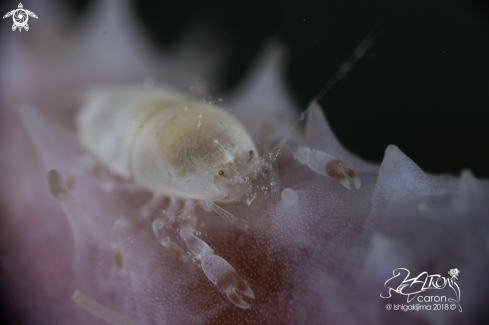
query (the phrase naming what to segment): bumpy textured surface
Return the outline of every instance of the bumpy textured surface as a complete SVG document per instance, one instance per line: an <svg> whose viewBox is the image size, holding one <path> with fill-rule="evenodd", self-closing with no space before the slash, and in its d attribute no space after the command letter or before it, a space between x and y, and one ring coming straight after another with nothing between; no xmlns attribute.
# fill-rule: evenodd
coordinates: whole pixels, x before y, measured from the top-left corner
<svg viewBox="0 0 489 325"><path fill-rule="evenodd" d="M16 67L20 81L2 79L1 96L2 115L0 204L2 216L0 235L2 286L6 305L22 312L20 324L105 324L69 300L78 288L97 303L144 324L391 324L448 324L481 322L487 317L484 310L488 295L487 273L489 246L489 181L475 179L468 170L459 177L427 175L396 146L388 146L381 166L366 163L345 150L331 131L321 111L315 109L309 114L304 131L293 135L292 140L328 153L346 162L362 179L360 190L348 190L332 178L319 176L284 154L279 163L280 194L278 202L257 199L251 206L241 203L221 205L236 216L250 222L252 228L245 233L211 213L197 208L199 236L232 265L253 290L255 297L252 308L243 310L231 305L206 277L196 262L183 262L161 246L153 235L149 221L137 218L137 210L149 197L149 193L120 191L108 194L99 187L96 176L87 170L74 180L73 194L84 211L67 217L56 200L50 195L46 178L47 171L56 167L65 178L83 151L77 141L73 125L73 109L80 104L65 90L79 89L103 72L96 67L115 50L126 55L120 67L104 66L105 71L117 71L117 82L144 74L150 61L130 51L119 51L122 45L90 43L82 38L78 46L84 51L76 63L92 62L93 75L72 77L72 61L66 59L66 65L55 71L50 70L48 57L28 57L29 52L10 42L2 64L9 68ZM272 46L257 73L235 97L233 112L249 130L259 147L284 135L291 124L293 105L280 84L278 50ZM443 311L386 311L384 283L391 277L393 269L401 267L411 270L413 277L424 271L448 277L448 269L458 268L463 312ZM39 111L21 110L23 124L11 101L20 97L33 103ZM123 214L125 221L117 232L111 232L112 225ZM38 86L47 79L59 88L44 90ZM121 259L114 259L113 242L120 243ZM167 232L183 247L175 226ZM392 303L405 303L405 296L396 296ZM102 21L115 24L117 20L105 17ZM163 66L161 75L171 74ZM280 116L272 121L266 116Z"/></svg>

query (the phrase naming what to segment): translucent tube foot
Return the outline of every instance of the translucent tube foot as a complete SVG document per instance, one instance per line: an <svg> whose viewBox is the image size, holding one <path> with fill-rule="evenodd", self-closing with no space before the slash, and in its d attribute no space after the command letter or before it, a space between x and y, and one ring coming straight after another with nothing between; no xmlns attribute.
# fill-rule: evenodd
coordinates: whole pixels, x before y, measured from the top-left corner
<svg viewBox="0 0 489 325"><path fill-rule="evenodd" d="M80 290L76 290L72 295L71 298L75 303L89 312L96 317L102 319L111 324L116 325L143 325L138 322L123 316L114 311L109 309L98 303L92 300L88 297Z"/></svg>

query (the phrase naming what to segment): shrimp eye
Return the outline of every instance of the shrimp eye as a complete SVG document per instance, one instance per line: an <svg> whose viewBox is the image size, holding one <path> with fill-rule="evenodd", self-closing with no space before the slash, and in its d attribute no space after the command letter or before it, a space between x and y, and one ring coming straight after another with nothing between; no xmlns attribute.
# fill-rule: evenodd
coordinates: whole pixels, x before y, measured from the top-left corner
<svg viewBox="0 0 489 325"><path fill-rule="evenodd" d="M218 172L219 176L224 177L225 177L225 174L223 170L221 170Z"/></svg>
<svg viewBox="0 0 489 325"><path fill-rule="evenodd" d="M255 155L253 150L251 150L249 151L250 159L249 158L248 162L252 160L254 158L254 154Z"/></svg>

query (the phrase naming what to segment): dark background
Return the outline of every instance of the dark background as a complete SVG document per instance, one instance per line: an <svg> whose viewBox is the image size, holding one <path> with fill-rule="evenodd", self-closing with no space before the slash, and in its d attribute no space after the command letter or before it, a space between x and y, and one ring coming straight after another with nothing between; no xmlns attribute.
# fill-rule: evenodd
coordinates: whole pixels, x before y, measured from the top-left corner
<svg viewBox="0 0 489 325"><path fill-rule="evenodd" d="M477 177L489 177L489 4L480 0L383 0L257 1L162 1L140 0L131 2L134 11L148 36L157 44L164 47L172 47L189 26L205 26L212 31L214 41L231 51L220 88L228 91L241 80L264 43L274 37L280 38L288 47L287 83L291 92L301 106L305 108L308 102L368 33L383 19L386 24L385 30L347 78L341 81L320 101L335 133L347 148L368 160L381 162L387 145L395 144L426 171L458 174L464 168L470 168ZM66 1L80 18L91 4L92 0ZM7 11L6 2L0 6Z"/></svg>
<svg viewBox="0 0 489 325"><path fill-rule="evenodd" d="M464 168L470 168L477 177L489 177L489 4L481 0L388 0L254 1L168 1L139 0L132 3L134 11L148 36L161 47L171 47L189 26L210 26L216 42L232 50L220 87L223 91L231 89L241 80L263 44L272 37L279 37L290 50L286 74L288 87L299 104L305 108L308 102L375 25L384 19L387 27L361 62L320 101L335 133L347 148L366 159L377 162L382 160L386 146L394 143L423 169L430 172L458 174ZM92 0L65 1L80 19L89 7ZM17 1L1 1L0 12L4 13L18 6ZM14 319L12 310L0 313L2 320ZM11 24L3 20L1 28L10 28Z"/></svg>

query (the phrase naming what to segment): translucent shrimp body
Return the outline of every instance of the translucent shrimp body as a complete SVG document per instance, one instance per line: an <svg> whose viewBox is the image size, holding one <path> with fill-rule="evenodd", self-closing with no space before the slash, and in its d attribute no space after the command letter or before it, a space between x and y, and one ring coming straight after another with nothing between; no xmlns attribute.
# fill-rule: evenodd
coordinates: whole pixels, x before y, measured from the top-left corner
<svg viewBox="0 0 489 325"><path fill-rule="evenodd" d="M156 238L162 246L182 260L188 261L187 255L200 262L200 267L209 280L237 307L247 309L255 296L252 290L229 262L214 253L214 249L197 234L198 217L194 210L198 205L207 212L212 211L241 230L249 230L251 224L218 206L213 202L229 202L241 200L249 205L258 198L273 203L278 199L280 188L278 180L277 158L283 148L289 150L297 161L307 166L316 173L336 179L347 189L360 189L361 180L347 164L323 151L305 145L314 143L314 127L308 127L321 119L321 110L316 101L323 96L336 81L344 77L354 64L371 44L371 38L367 37L352 56L326 84L307 109L278 143L273 142L260 158L250 135L236 119L223 109L197 101L171 90L160 88L127 87L111 89L101 89L89 95L76 120L80 142L97 160L114 174L153 194L154 198L140 208L139 214L143 219L153 215L151 227ZM308 114L307 139L287 142L296 126ZM290 188L282 193L282 206L296 206L300 197ZM119 239L110 243L114 250L115 265L121 269L124 264L124 254L119 248ZM166 232L174 223L178 224L179 240L184 242L187 252ZM114 238L120 238L121 227L127 224L123 217L113 225ZM50 177L50 188L67 188L60 177ZM68 214L76 215L79 209L74 199L71 205L63 204ZM168 206L161 210L161 196L170 197ZM184 199L184 209L179 205L176 199Z"/></svg>
<svg viewBox="0 0 489 325"><path fill-rule="evenodd" d="M115 174L127 179L132 179L135 184L156 194L196 200L215 200L234 201L246 192L249 186L247 180L254 177L258 166L255 145L247 132L235 118L223 109L196 101L175 92L164 89L144 89L135 87L101 91L90 94L85 106L80 112L76 121L81 142L87 150L93 154Z"/></svg>

